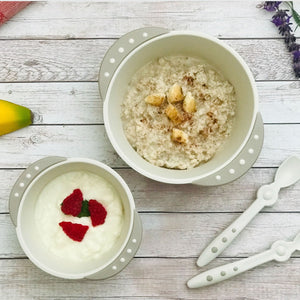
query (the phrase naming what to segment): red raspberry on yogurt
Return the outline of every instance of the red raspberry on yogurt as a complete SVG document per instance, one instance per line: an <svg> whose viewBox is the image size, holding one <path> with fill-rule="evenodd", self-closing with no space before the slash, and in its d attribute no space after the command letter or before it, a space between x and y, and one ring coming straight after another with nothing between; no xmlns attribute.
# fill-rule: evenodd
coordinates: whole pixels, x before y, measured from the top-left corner
<svg viewBox="0 0 300 300"><path fill-rule="evenodd" d="M70 222L68 222L62 221L64 222L60 222L59 224L62 228L66 235L70 238L75 241L80 242L82 241L89 227L89 226L84 225Z"/></svg>
<svg viewBox="0 0 300 300"><path fill-rule="evenodd" d="M62 212L67 215L77 216L81 211L83 199L83 195L80 189L75 189L72 194L71 194L63 200L61 207Z"/></svg>
<svg viewBox="0 0 300 300"><path fill-rule="evenodd" d="M104 224L107 214L107 212L103 205L97 201L93 199L90 199L88 203L89 210L92 223L93 227Z"/></svg>

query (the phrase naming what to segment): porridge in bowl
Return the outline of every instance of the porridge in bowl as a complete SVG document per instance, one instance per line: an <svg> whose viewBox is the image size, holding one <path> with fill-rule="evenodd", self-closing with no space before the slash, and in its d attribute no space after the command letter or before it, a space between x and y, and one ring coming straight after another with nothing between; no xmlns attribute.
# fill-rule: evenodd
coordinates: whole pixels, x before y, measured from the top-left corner
<svg viewBox="0 0 300 300"><path fill-rule="evenodd" d="M233 127L236 101L234 88L220 73L211 66L197 58L182 56L168 56L152 61L136 72L131 81L122 104L122 111L121 115L125 134L129 142L139 155L154 165L174 169L190 169L210 160L225 142Z"/></svg>

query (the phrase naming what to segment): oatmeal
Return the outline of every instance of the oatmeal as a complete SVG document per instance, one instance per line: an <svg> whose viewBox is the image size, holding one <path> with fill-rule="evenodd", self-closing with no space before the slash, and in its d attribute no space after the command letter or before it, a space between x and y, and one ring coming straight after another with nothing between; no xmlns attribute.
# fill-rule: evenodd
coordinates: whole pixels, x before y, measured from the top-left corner
<svg viewBox="0 0 300 300"><path fill-rule="evenodd" d="M233 126L236 102L234 88L220 73L211 66L197 58L182 56L166 56L149 63L136 72L130 83L122 105L122 111L121 115L125 134L129 142L139 155L154 165L174 169L190 169L210 160L221 147L229 136Z"/></svg>

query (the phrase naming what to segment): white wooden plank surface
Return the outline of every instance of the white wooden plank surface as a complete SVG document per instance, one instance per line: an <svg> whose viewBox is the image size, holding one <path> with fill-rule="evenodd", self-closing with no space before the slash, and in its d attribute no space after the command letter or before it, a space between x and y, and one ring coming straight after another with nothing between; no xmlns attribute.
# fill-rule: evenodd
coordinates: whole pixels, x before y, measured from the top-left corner
<svg viewBox="0 0 300 300"><path fill-rule="evenodd" d="M199 213L147 213L141 215L144 232L141 246L136 255L140 257L197 257L206 246L219 233L234 221L241 214L227 213L207 213L203 214ZM280 239L292 239L299 232L300 220L300 212L298 213L262 213L257 216L231 245L220 255L223 257L246 257L256 252L263 251L270 247L273 242ZM12 258L25 257L24 253L19 246L14 228L8 214L0 214L0 258ZM300 257L300 253L296 253L292 256Z"/></svg>
<svg viewBox="0 0 300 300"><path fill-rule="evenodd" d="M0 278L1 282L0 297L4 299L18 300L23 299L121 299L192 299L198 300L203 299L211 300L228 299L247 299L298 300L300 292L299 276L300 264L300 259L295 258L285 263L268 263L217 285L194 290L187 289L185 282L201 270L195 266L196 259L192 258L178 259L150 258L135 258L125 270L112 279L103 281L90 281L86 280L70 281L59 279L48 275L35 267L27 260L20 259L14 260L0 260ZM232 262L232 259L217 259L211 263L210 267L215 267L223 264Z"/></svg>
<svg viewBox="0 0 300 300"><path fill-rule="evenodd" d="M273 181L275 173L277 169L271 168L265 168L259 169L253 168L243 176L234 182L222 186L214 187L202 187L190 184L186 185L173 185L156 182L143 176L131 169L118 169L116 170L126 181L133 195L137 207L140 212L222 212L234 212L241 213L254 201L258 188L263 184L267 184ZM279 194L279 199L274 206L265 208L264 212L300 212L299 202L300 188L300 182L292 186L281 190ZM23 170L7 169L0 169L0 213L8 213L8 200L11 188Z"/></svg>
<svg viewBox="0 0 300 300"><path fill-rule="evenodd" d="M270 21L273 14L256 8L259 1L219 1L215 3L208 1L188 1L155 1L126 1L109 3L109 1L102 3L73 3L41 2L33 3L4 25L0 33L0 38L5 39L24 38L28 39L45 38L51 39L56 38L64 39L73 38L98 38L117 37L136 28L150 26L156 26L179 30L193 30L207 33L224 38L238 38L242 37L253 38L264 38L273 37L278 38L276 28ZM298 7L297 0L294 7Z"/></svg>
<svg viewBox="0 0 300 300"><path fill-rule="evenodd" d="M269 263L226 282L199 290L188 290L185 285L186 280L200 270L195 265L197 256L212 238L245 210L254 199L259 186L272 181L277 167L288 155L300 154L300 86L292 71L291 58L270 19L272 14L256 8L258 2L168 1L110 1L95 3L71 2L43 2L33 3L0 28L0 97L30 107L35 113L35 125L0 138L0 299L221 299L298 299L300 292L300 253L295 253L293 258L285 263ZM201 31L221 38L240 53L251 69L257 82L260 99L260 106L265 124L265 141L263 149L255 166L243 177L228 185L208 188L191 185L177 186L158 183L146 178L127 167L116 154L105 135L102 114L102 101L98 95L97 81L99 66L104 54L116 38L129 31L144 26L162 26L172 29ZM69 156L84 156L100 160L113 167L125 178L133 194L144 225L144 239L136 258L122 273L112 279L104 281L68 281L50 276L36 268L26 258L18 243L8 212L8 197L11 186L24 168L37 159L53 154ZM274 207L265 209L246 229L230 248L203 270L268 248L274 240L291 237L300 229L299 183L280 192L280 198ZM300 1L294 1L296 8L300 6Z"/></svg>
<svg viewBox="0 0 300 300"><path fill-rule="evenodd" d="M34 124L103 124L103 114L102 110L103 102L99 94L97 82L61 82L41 83L37 82L35 83L0 83L0 98L20 104L29 107L35 114ZM270 81L268 82L257 82L257 86L259 95L259 104L263 117L265 123L300 123L300 81ZM56 101L60 101L58 106Z"/></svg>
<svg viewBox="0 0 300 300"><path fill-rule="evenodd" d="M99 160L113 167L122 167L127 166L115 152L106 135L104 125L94 125L68 126L60 125L46 126L30 126L1 137L0 142L0 147L2 154L0 157L0 166L3 168L22 168L26 167L31 163L46 156L55 154L60 156L75 157L87 157ZM278 167L280 163L290 155L299 153L300 147L300 124L276 124L272 125L265 125L265 137L262 151L254 166L259 167Z"/></svg>
<svg viewBox="0 0 300 300"><path fill-rule="evenodd" d="M112 39L79 39L75 40L0 40L0 82L41 81L97 81L99 71L100 63L105 53L115 40ZM296 79L292 69L291 55L286 49L282 40L266 39L237 39L233 40L226 40L226 43L236 50L244 59L251 69L256 80L294 80Z"/></svg>

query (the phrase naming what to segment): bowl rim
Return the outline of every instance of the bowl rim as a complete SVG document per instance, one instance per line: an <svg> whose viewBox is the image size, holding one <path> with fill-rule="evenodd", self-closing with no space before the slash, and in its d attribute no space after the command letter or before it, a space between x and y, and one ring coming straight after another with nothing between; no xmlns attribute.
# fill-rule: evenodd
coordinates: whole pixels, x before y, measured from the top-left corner
<svg viewBox="0 0 300 300"><path fill-rule="evenodd" d="M103 103L103 116L106 132L111 143L118 154L129 166L139 173L151 179L161 182L172 184L188 184L211 175L227 166L243 149L250 137L255 123L258 111L258 93L253 75L250 70L250 69L238 52L218 38L205 33L199 32L175 30L152 38L139 45L135 48L124 58L116 69L110 81ZM215 43L222 47L235 57L238 62L243 68L250 83L253 94L253 114L250 126L249 125L248 131L243 141L229 159L219 166L211 171L201 175L189 176L185 178L178 179L154 174L145 170L132 160L128 158L118 144L112 132L108 116L109 102L110 95L112 90L113 84L119 72L131 57L133 56L144 47L156 41L174 36L183 36L181 35L187 36L198 37L206 39ZM175 172L183 170L167 169ZM152 167L158 167L153 165L149 163ZM99 76L99 82L101 79Z"/></svg>
<svg viewBox="0 0 300 300"><path fill-rule="evenodd" d="M129 240L133 228L135 205L134 199L130 190L128 186L122 177L114 170L108 166L103 163L99 161L87 158L80 158L74 157L72 158L68 158L64 161L58 163L49 167L36 176L26 189L22 197L18 211L16 231L18 239L20 243L21 247L30 260L38 267L42 270L54 276L66 279L79 279L84 278L99 272L104 269L114 261L122 252ZM98 167L106 171L112 175L119 182L125 193L130 207L130 219L129 228L126 234L126 237L120 248L116 254L104 264L99 267L96 267L90 271L83 272L79 272L75 274L69 274L57 271L49 267L45 264L41 262L32 254L30 247L23 237L20 223L21 214L26 197L32 187L41 177L46 176L48 172L58 167L70 163L85 163L93 165Z"/></svg>

